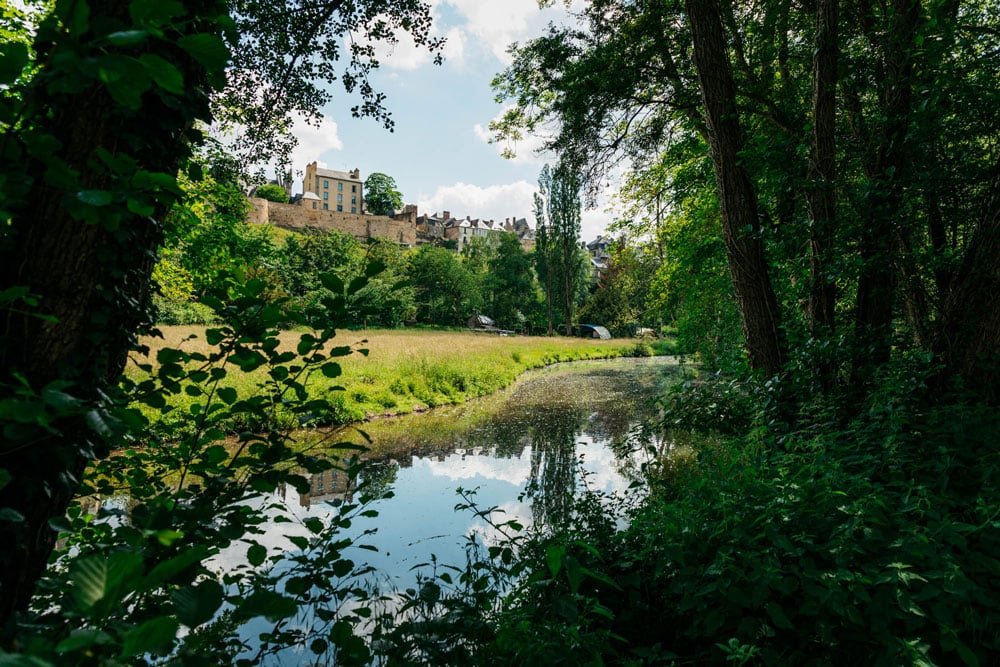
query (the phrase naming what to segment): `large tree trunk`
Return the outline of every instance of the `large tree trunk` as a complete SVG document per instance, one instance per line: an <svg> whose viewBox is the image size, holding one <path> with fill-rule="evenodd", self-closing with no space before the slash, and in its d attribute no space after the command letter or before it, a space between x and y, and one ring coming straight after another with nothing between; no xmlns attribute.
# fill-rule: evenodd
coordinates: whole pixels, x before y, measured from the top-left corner
<svg viewBox="0 0 1000 667"><path fill-rule="evenodd" d="M935 331L934 350L944 362L946 374L961 377L967 387L994 404L1000 399L1000 385L997 380L1000 363L1000 176L996 176L992 184L982 210L982 214L954 279Z"/></svg>
<svg viewBox="0 0 1000 667"><path fill-rule="evenodd" d="M872 183L860 244L861 270L858 283L855 314L855 361L852 371L852 383L859 391L866 386L874 369L889 360L892 343L892 320L897 276L895 263L898 246L903 176L907 163L908 142L907 138L912 107L912 81L915 35L920 12L920 3L913 0L894 0L884 29L871 37L882 54L884 87L880 99L884 119L873 164L866 171Z"/></svg>
<svg viewBox="0 0 1000 667"><path fill-rule="evenodd" d="M686 0L685 4L692 31L694 54L708 130L710 149L720 201L724 240L747 352L751 367L769 374L779 373L786 359L780 311L770 279L765 258L755 191L740 155L743 148L743 137L736 104L736 90L723 32L720 7L717 0Z"/></svg>
<svg viewBox="0 0 1000 667"><path fill-rule="evenodd" d="M836 146L835 135L838 46L839 0L816 0L816 33L813 63L812 132L812 150L807 177L809 183L806 193L811 227L810 240L810 288L809 313L813 336L827 338L832 334L835 322L836 286L831 274L830 260L836 219Z"/></svg>
<svg viewBox="0 0 1000 667"><path fill-rule="evenodd" d="M48 416L8 431L0 463L11 479L0 491L0 505L7 519L19 515L22 519L0 523L0 627L17 611L26 607L57 537L49 521L64 515L87 464L115 444L105 429L108 387L117 382L144 316L150 276L162 228L156 219L176 197L170 190L137 184L142 172L174 174L189 150L187 133L197 118L209 118L205 69L174 43L181 35L213 30L210 20L217 14L214 0L188 0L188 17L179 16L163 40L149 40L145 48L178 67L184 78L184 93L174 95L155 87L142 96L140 108L128 109L100 82L79 82L80 74L60 68L60 62L111 51L103 37L90 31L41 36L36 46L41 67L24 96L23 126L6 128L0 139L8 150L19 151L27 189L24 197L4 203L11 217L0 247L0 269L4 287L21 286L40 299L36 313L10 308L1 312L3 377L0 386L4 399L17 400L17 377L41 395ZM90 26L102 26L104 33L130 28L129 3L123 0L90 0ZM155 215L136 215L119 195L149 202ZM45 134L55 140L51 152L41 153L30 142ZM134 161L116 169L105 165L117 158ZM101 160L99 150L111 158Z"/></svg>

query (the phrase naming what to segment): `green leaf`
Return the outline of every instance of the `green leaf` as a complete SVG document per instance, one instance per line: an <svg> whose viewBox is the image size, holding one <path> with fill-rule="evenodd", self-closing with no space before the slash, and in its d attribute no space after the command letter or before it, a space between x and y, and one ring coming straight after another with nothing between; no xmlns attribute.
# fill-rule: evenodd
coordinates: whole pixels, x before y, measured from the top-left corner
<svg viewBox="0 0 1000 667"><path fill-rule="evenodd" d="M370 278L375 276L383 272L386 267L384 263L378 260L374 260L367 265L365 269L365 276Z"/></svg>
<svg viewBox="0 0 1000 667"><path fill-rule="evenodd" d="M100 190L85 190L77 192L76 196L78 200L86 204L97 207L101 206L105 206L113 202L114 197L111 192Z"/></svg>
<svg viewBox="0 0 1000 667"><path fill-rule="evenodd" d="M228 405L232 405L238 398L237 390L234 388L225 387L217 389L217 393L220 399Z"/></svg>
<svg viewBox="0 0 1000 667"><path fill-rule="evenodd" d="M0 45L0 84L9 84L13 82L20 76L28 62L29 58L29 54L28 47L24 44L17 42L10 42Z"/></svg>
<svg viewBox="0 0 1000 667"><path fill-rule="evenodd" d="M0 522L17 523L21 523L25 521L25 517L14 509L4 507L6 508L0 508Z"/></svg>
<svg viewBox="0 0 1000 667"><path fill-rule="evenodd" d="M221 37L211 34L204 33L183 37L178 41L178 45L209 70L223 70L230 60L230 51Z"/></svg>
<svg viewBox="0 0 1000 667"><path fill-rule="evenodd" d="M66 25L70 34L79 36L85 33L90 27L90 8L87 2L79 1L74 3L71 15L66 22Z"/></svg>
<svg viewBox="0 0 1000 667"><path fill-rule="evenodd" d="M793 629L794 627L780 606L773 602L769 602L765 607L766 612L776 627L782 629Z"/></svg>
<svg viewBox="0 0 1000 667"><path fill-rule="evenodd" d="M556 577L562 568L563 557L566 551L565 545L551 545L546 552L546 559L550 572L553 577Z"/></svg>
<svg viewBox="0 0 1000 667"><path fill-rule="evenodd" d="M78 559L70 567L69 580L71 584L71 594L81 610L88 610L106 599L110 602L116 602L120 587L129 587L129 581L133 584L137 582L142 568L142 556L134 551L116 551L106 558L101 554Z"/></svg>
<svg viewBox="0 0 1000 667"><path fill-rule="evenodd" d="M146 41L150 33L145 30L128 30L112 33L107 36L108 41L114 46L119 47L125 47L137 45Z"/></svg>
<svg viewBox="0 0 1000 667"><path fill-rule="evenodd" d="M184 81L181 72L173 65L157 55L151 54L145 54L138 58L155 83L168 92L180 95L184 93Z"/></svg>
<svg viewBox="0 0 1000 667"><path fill-rule="evenodd" d="M564 564L567 578L571 592L576 593L579 589L580 584L582 580L582 573L580 564L574 556L567 556L564 560Z"/></svg>
<svg viewBox="0 0 1000 667"><path fill-rule="evenodd" d="M109 643L113 639L108 633L102 630L91 628L73 630L68 637L59 642L55 649L56 652L62 654L73 652L95 645L104 645ZM5 664L2 659L0 659L0 664Z"/></svg>
<svg viewBox="0 0 1000 667"><path fill-rule="evenodd" d="M325 288L336 294L343 294L344 290L344 282L336 275L332 273L324 273L319 276L320 281Z"/></svg>
<svg viewBox="0 0 1000 667"><path fill-rule="evenodd" d="M229 454L225 447L221 445L214 445L205 450L202 456L202 460L209 465L217 465L225 461L229 458Z"/></svg>
<svg viewBox="0 0 1000 667"><path fill-rule="evenodd" d="M252 565L256 567L261 565L265 562L267 555L267 551L265 547L259 544L254 544L249 547L246 555L247 561Z"/></svg>
<svg viewBox="0 0 1000 667"><path fill-rule="evenodd" d="M214 580L206 580L195 586L186 586L174 591L171 595L178 619L189 628L194 628L212 619L222 604L224 591L220 583Z"/></svg>
<svg viewBox="0 0 1000 667"><path fill-rule="evenodd" d="M179 625L177 619L167 616L161 616L148 621L126 634L124 638L122 650L120 657L127 658L147 653L164 654L168 652L175 641Z"/></svg>
<svg viewBox="0 0 1000 667"><path fill-rule="evenodd" d="M151 590L167 582L208 556L208 550L202 545L184 550L178 555L157 565L145 576L141 590Z"/></svg>

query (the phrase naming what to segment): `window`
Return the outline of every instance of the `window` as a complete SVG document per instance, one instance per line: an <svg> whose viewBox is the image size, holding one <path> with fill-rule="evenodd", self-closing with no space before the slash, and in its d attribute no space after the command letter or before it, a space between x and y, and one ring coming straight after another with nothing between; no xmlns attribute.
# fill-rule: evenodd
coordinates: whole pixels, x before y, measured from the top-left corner
<svg viewBox="0 0 1000 667"><path fill-rule="evenodd" d="M312 208L315 209L317 208L317 206L316 202L313 202L312 204Z"/></svg>
<svg viewBox="0 0 1000 667"><path fill-rule="evenodd" d="M329 182L325 180L323 182L323 187L324 189L328 189L329 185Z"/></svg>
<svg viewBox="0 0 1000 667"><path fill-rule="evenodd" d="M338 191L343 191L343 184L342 182L338 182Z"/></svg>
<svg viewBox="0 0 1000 667"><path fill-rule="evenodd" d="M329 194L328 192L324 192L323 194L323 198L324 200L328 200L329 198Z"/></svg>
<svg viewBox="0 0 1000 667"><path fill-rule="evenodd" d="M343 202L343 196L342 194L338 194L337 197L337 201L339 202Z"/></svg>
<svg viewBox="0 0 1000 667"><path fill-rule="evenodd" d="M337 211L340 212L344 211L343 210L343 206L342 205L338 205L337 207Z"/></svg>
<svg viewBox="0 0 1000 667"><path fill-rule="evenodd" d="M350 202L354 205L356 205L357 201L356 197L352 197L352 202Z"/></svg>
<svg viewBox="0 0 1000 667"><path fill-rule="evenodd" d="M356 192L357 190L357 185L352 185L352 192Z"/></svg>
<svg viewBox="0 0 1000 667"><path fill-rule="evenodd" d="M328 205L327 203L323 203L323 210L328 210Z"/></svg>
<svg viewBox="0 0 1000 667"><path fill-rule="evenodd" d="M352 207L351 211L352 213L356 213L357 212L355 207Z"/></svg>

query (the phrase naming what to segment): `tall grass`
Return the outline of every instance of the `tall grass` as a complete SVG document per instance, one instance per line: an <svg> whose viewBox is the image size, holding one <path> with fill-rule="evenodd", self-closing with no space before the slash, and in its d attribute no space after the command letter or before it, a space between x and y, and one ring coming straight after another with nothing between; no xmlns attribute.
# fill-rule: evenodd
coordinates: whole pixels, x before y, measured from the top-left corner
<svg viewBox="0 0 1000 667"><path fill-rule="evenodd" d="M311 397L324 397L331 401L333 408L329 414L317 415L316 424L330 425L357 422L374 416L402 414L442 405L457 403L495 392L509 385L524 371L559 362L635 355L636 343L626 339L606 340L554 337L505 337L462 331L397 330L371 330L363 332L346 331L338 334L334 344L352 347L355 352L338 360L343 374L332 379L318 373L310 377L307 386ZM210 352L201 326L165 326L160 328L164 337L143 339L142 343L150 348L149 359L155 361L158 349L179 348L187 351ZM237 390L241 398L253 395L268 378L264 369L244 374L232 366L222 384ZM281 335L281 346L293 351L301 333L290 331ZM150 361L138 357L126 372L136 379L142 374L136 364ZM180 395L170 398L180 408L186 408L194 399ZM268 426L290 426L281 422L277 422Z"/></svg>

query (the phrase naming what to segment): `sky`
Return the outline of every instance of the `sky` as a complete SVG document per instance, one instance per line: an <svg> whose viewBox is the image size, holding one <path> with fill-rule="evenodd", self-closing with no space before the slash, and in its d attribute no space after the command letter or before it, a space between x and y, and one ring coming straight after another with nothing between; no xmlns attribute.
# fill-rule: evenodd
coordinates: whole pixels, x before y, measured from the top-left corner
<svg viewBox="0 0 1000 667"><path fill-rule="evenodd" d="M421 214L449 211L452 216L502 220L511 217L526 218L534 228L533 199L541 166L555 157L535 155L537 141L530 138L513 148L518 156L511 161L500 154L506 146L489 144L489 122L501 114L504 107L495 101L490 81L509 64L508 44L540 36L549 23L571 20L561 1L553 8L539 9L537 0L429 0L433 13L435 35L447 37L442 66L434 65L428 52L416 49L406 37L391 52L384 50L381 66L371 81L388 97L386 104L396 124L392 134L373 119L352 119L350 109L357 99L335 90L333 102L324 109L325 117L319 129L299 122L295 131L300 143L292 157L297 191L301 191L301 171L314 159L324 168L347 171L359 168L363 179L373 172L383 172L394 178L405 202L416 204ZM581 237L588 241L603 233L612 216L603 207L583 211Z"/></svg>

